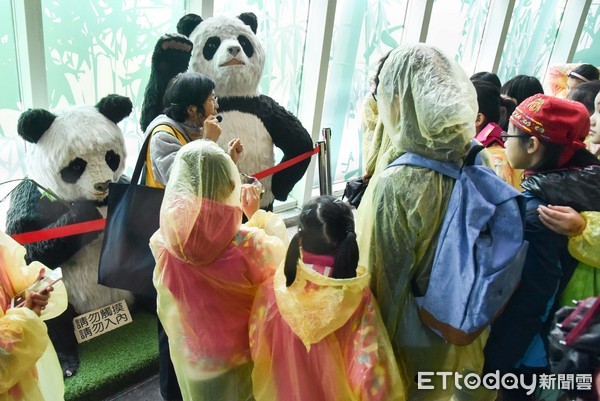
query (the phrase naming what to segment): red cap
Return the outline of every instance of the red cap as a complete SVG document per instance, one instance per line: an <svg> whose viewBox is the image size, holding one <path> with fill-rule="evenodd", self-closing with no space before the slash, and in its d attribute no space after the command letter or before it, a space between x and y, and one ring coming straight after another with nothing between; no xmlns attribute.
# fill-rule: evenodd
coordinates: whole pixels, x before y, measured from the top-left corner
<svg viewBox="0 0 600 401"><path fill-rule="evenodd" d="M576 150L585 148L584 140L590 132L590 116L585 106L581 103L541 94L536 94L526 99L518 106L510 117L510 122L522 131L539 139L544 142L563 144L565 148L558 161L559 167L568 162Z"/></svg>

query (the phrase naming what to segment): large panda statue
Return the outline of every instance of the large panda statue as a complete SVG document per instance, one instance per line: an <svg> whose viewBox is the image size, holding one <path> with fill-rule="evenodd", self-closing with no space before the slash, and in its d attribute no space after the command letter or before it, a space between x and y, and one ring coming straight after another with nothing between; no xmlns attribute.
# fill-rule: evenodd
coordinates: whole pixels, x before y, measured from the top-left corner
<svg viewBox="0 0 600 401"><path fill-rule="evenodd" d="M218 142L224 149L230 139L240 138L245 148L237 165L240 171L247 174L254 174L275 165L274 145L283 151L283 162L310 150L313 146L311 138L298 119L269 97L259 94L259 85L265 61L265 52L256 35L258 25L256 16L252 13L244 13L235 18L221 16L204 19L194 14L187 14L178 21L177 29L180 35L166 35L159 39L153 54L151 75L146 90L142 109L141 124L143 131L162 110L162 99L168 81L179 72L190 70L210 76L216 83L215 93L219 98L219 112L223 118L221 123L222 133ZM303 176L311 160L307 160L261 180L265 190L260 207L269 208L274 199L284 201L294 186Z"/></svg>
<svg viewBox="0 0 600 401"><path fill-rule="evenodd" d="M73 224L101 218L106 214L106 201L109 183L118 181L123 171L126 154L123 135L117 124L132 112L132 104L129 98L116 95L108 95L95 106L79 106L70 108L56 114L43 109L30 109L21 115L18 122L18 134L30 144L27 150L27 174L29 179L20 183L12 193L7 218L7 234L14 234ZM29 244L25 245L27 263L36 260L51 268L61 267L69 301L68 311L54 319L47 321L49 334L57 352L65 376L72 376L79 368L79 358L72 320L75 316L123 299L131 306L134 296L126 291L110 288L97 284L99 259L103 234L98 231L89 233ZM32 180L48 191L41 190Z"/></svg>

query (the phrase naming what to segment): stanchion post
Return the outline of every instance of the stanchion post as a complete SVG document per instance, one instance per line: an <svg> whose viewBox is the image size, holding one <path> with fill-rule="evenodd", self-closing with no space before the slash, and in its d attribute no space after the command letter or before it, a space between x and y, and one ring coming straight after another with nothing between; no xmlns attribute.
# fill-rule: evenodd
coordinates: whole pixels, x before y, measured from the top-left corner
<svg viewBox="0 0 600 401"><path fill-rule="evenodd" d="M327 173L326 169L327 169L326 165L327 161L326 152L326 146L325 141L318 141L317 145L319 149L318 158L319 187L321 196L328 194L327 189Z"/></svg>
<svg viewBox="0 0 600 401"><path fill-rule="evenodd" d="M333 194L332 183L332 179L331 156L331 128L324 128L322 131L323 138L325 142L325 153L326 171L325 175L326 181L326 190L327 190L326 194L331 195Z"/></svg>

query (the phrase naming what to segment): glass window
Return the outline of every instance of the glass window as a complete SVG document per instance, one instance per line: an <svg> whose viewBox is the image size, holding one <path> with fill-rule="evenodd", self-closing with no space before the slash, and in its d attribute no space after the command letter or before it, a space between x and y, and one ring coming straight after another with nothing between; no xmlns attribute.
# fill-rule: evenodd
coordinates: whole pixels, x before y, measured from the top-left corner
<svg viewBox="0 0 600 401"><path fill-rule="evenodd" d="M499 68L498 75L502 82L520 74L534 76L541 80L543 79L556 38L565 8L566 0L517 0L515 6L507 35Z"/></svg>
<svg viewBox="0 0 600 401"><path fill-rule="evenodd" d="M247 0L233 0L226 2L217 0L214 4L214 15L225 15L233 17L245 12L252 12L257 15L258 25L257 36L265 48L266 56L265 65L260 83L261 92L271 97L293 114L297 114L304 51L308 18L309 0L292 0L288 1L268 0L263 1ZM237 10L235 14L231 14L231 10Z"/></svg>
<svg viewBox="0 0 600 401"><path fill-rule="evenodd" d="M17 135L17 121L22 109L16 53L16 44L14 35L13 14L10 1L0 1L0 75L2 79L2 88L0 92L0 183L25 177L25 148L24 141ZM0 225L3 230L7 210L9 206L9 200L6 199L0 203ZM0 186L0 200L4 198L17 183L15 182Z"/></svg>
<svg viewBox="0 0 600 401"><path fill-rule="evenodd" d="M135 107L132 115L120 124L125 136L128 153L126 174L131 174L141 143L142 134L138 123L145 87L150 74L150 62L155 43L161 35L175 31L176 22L184 13L184 0L107 0L103 1L87 0L74 1L56 0L42 0L43 25L49 101L51 109L76 104L93 104L106 95L114 93L130 97Z"/></svg>
<svg viewBox="0 0 600 401"><path fill-rule="evenodd" d="M600 67L600 0L593 0L588 13L573 60L574 63L589 63Z"/></svg>
<svg viewBox="0 0 600 401"><path fill-rule="evenodd" d="M433 5L431 18L426 42L439 48L449 56L454 58L466 71L469 76L474 72L484 30L487 16L490 6L490 1L456 0L436 0Z"/></svg>
<svg viewBox="0 0 600 401"><path fill-rule="evenodd" d="M338 0L336 10L333 37L324 104L322 126L332 128L332 152L331 157L333 182L341 182L363 174L363 164L361 147L362 135L361 122L364 98L371 95L371 79L377 68L379 60L386 54L401 43L408 0ZM314 185L318 186L318 177L315 177Z"/></svg>

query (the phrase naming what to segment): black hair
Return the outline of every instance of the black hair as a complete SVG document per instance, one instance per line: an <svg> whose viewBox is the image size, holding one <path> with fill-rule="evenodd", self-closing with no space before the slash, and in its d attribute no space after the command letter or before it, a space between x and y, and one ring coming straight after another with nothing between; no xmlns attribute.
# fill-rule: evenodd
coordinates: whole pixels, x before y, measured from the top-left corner
<svg viewBox="0 0 600 401"><path fill-rule="evenodd" d="M163 99L164 109L163 113L174 120L180 122L184 122L188 117L187 109L191 105L195 105L199 110L203 112L203 104L208 99L215 87L215 83L209 76L195 72L185 72L177 75L169 82Z"/></svg>
<svg viewBox="0 0 600 401"><path fill-rule="evenodd" d="M568 95L568 99L579 102L585 105L590 115L594 114L595 106L594 101L596 96L600 91L600 81L598 80L589 82L583 83L572 90Z"/></svg>
<svg viewBox="0 0 600 401"><path fill-rule="evenodd" d="M497 87L493 84L487 81L479 80L474 80L472 82L476 90L479 110L485 117L487 123L491 122L496 123L499 121L500 115L500 104L501 100L499 87Z"/></svg>
<svg viewBox="0 0 600 401"><path fill-rule="evenodd" d="M517 75L506 82L501 88L501 93L513 98L520 104L525 99L536 94L545 94L541 83L536 77L524 75Z"/></svg>
<svg viewBox="0 0 600 401"><path fill-rule="evenodd" d="M496 74L492 72L482 71L483 72L478 72L472 75L470 78L471 81L477 81L475 80L488 82L496 86L500 91L501 86L501 82L499 78Z"/></svg>
<svg viewBox="0 0 600 401"><path fill-rule="evenodd" d="M598 69L594 66L590 64L581 64L569 72L568 77L582 81L579 77L575 76L571 76L571 73L575 73L585 78L590 81L598 80L600 77L600 73Z"/></svg>
<svg viewBox="0 0 600 401"><path fill-rule="evenodd" d="M355 231L355 225L352 211L349 205L329 195L324 195L311 200L305 204L302 210L298 226L298 231L291 240L286 256L284 267L284 271L286 278L286 285L290 286L295 281L297 264L300 257L300 247L308 252L320 255L334 255L333 278L343 279L355 277L359 254Z"/></svg>
<svg viewBox="0 0 600 401"><path fill-rule="evenodd" d="M564 149L565 145L561 144L543 141L540 140L540 145L543 151L541 160L535 165L530 167L528 170L538 172L551 171L560 168L580 168L592 165L600 165L600 160L585 148L576 150L572 157L568 161L565 165L559 167L558 164L559 159ZM517 128L518 133L522 136L518 138L521 142L521 146L525 147L531 136L527 134L522 130Z"/></svg>
<svg viewBox="0 0 600 401"><path fill-rule="evenodd" d="M376 100L378 85L379 87L379 76L383 67L391 52L391 51L386 54L379 60L377 69L372 81L373 81L373 89L372 94L375 99Z"/></svg>
<svg viewBox="0 0 600 401"><path fill-rule="evenodd" d="M501 94L500 99L500 116L497 124L507 133L509 127L510 117L516 108L517 105L515 100L511 98Z"/></svg>

